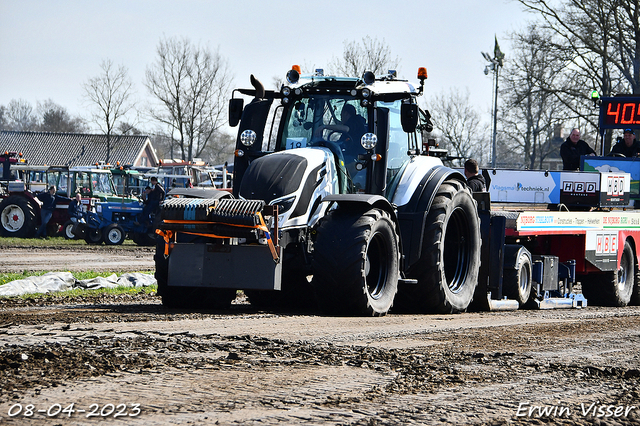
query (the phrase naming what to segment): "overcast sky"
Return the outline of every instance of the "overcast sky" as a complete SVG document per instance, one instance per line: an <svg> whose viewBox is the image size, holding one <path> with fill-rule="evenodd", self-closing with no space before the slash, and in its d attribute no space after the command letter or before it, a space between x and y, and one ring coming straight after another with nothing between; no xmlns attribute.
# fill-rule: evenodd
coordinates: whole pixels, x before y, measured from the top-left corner
<svg viewBox="0 0 640 426"><path fill-rule="evenodd" d="M415 83L418 66L427 66L429 76L425 88L425 99L454 87L469 88L472 102L489 122L493 82L490 77L483 74L485 63L480 51L493 52L495 34L508 61L509 57L508 33L522 28L532 16L524 12L518 2L503 0L430 0L393 2L376 0L360 1L338 0L306 1L120 0L95 1L83 0L0 0L0 105L7 105L11 99L23 99L33 104L50 99L66 108L71 114L86 116L82 84L100 73L100 63L104 58L126 66L141 102L149 99L143 83L146 68L155 61L158 41L163 37L188 37L191 41L217 49L227 59L236 87L250 87L249 78L251 72L269 88L275 76L282 78L292 64L326 67L332 58L341 56L345 41L358 41L367 35L385 42L395 56L400 57L399 76Z"/></svg>

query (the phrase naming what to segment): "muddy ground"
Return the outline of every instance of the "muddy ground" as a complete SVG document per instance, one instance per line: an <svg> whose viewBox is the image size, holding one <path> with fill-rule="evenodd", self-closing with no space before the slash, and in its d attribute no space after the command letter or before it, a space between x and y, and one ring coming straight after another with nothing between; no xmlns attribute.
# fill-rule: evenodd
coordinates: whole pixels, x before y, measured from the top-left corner
<svg viewBox="0 0 640 426"><path fill-rule="evenodd" d="M0 424L90 424L100 419L119 424L340 424L349 425L424 424L640 424L640 307L568 310L466 313L457 315L390 315L380 318L324 317L315 312L258 311L240 294L229 311L181 311L164 309L156 295L131 295L67 298L1 299L0 309ZM95 250L97 261L114 254L111 249ZM48 257L46 249L33 254L40 259ZM150 262L151 254L141 254L140 262Z"/></svg>

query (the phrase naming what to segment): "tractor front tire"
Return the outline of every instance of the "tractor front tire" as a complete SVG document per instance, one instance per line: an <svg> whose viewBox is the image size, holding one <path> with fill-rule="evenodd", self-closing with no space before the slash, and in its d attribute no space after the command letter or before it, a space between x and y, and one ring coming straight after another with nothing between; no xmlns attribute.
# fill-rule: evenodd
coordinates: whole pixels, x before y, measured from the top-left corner
<svg viewBox="0 0 640 426"><path fill-rule="evenodd" d="M120 225L113 223L104 228L103 233L103 239L106 245L121 245L124 241L126 237L126 233Z"/></svg>
<svg viewBox="0 0 640 426"><path fill-rule="evenodd" d="M320 308L327 313L353 315L370 315L381 316L386 314L392 306L397 289L399 274L399 239L395 225L388 212L374 208L362 214L353 211L337 209L328 214L319 226L314 247L313 272L313 285Z"/></svg>
<svg viewBox="0 0 640 426"><path fill-rule="evenodd" d="M0 231L3 237L9 237L28 238L34 235L37 229L37 225L36 214L33 207L26 198L14 195L6 198L0 204Z"/></svg>

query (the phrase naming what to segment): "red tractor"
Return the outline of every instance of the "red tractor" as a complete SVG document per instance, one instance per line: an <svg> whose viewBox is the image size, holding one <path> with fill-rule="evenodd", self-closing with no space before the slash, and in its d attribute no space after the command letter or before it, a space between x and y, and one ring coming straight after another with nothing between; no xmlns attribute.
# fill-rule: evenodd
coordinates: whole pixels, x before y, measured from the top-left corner
<svg viewBox="0 0 640 426"><path fill-rule="evenodd" d="M48 166L27 166L21 154L13 152L4 152L0 157L0 168L1 172L0 187L0 234L4 237L17 237L21 238L32 237L40 226L40 205L36 198L36 193L46 190L51 185L61 186L58 180L64 176L68 179L68 173ZM48 235L57 235L61 226L69 219L68 208L69 202L57 204L49 224ZM52 182L55 177L56 182Z"/></svg>

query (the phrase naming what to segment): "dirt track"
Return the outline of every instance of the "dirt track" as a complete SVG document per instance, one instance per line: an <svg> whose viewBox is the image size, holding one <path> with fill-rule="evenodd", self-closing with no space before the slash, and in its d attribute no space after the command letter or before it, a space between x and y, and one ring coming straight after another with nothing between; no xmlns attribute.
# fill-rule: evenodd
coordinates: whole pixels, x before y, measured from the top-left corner
<svg viewBox="0 0 640 426"><path fill-rule="evenodd" d="M154 269L153 259L152 259L154 247L124 246L113 247L81 245L80 246L38 247L18 247L12 246L0 247L2 254L0 258L0 273L31 271L81 271L92 270L97 272L110 271L114 272L137 271L150 271Z"/></svg>
<svg viewBox="0 0 640 426"><path fill-rule="evenodd" d="M125 421L143 424L408 424L598 424L637 424L640 420L640 308L588 308L580 310L531 311L422 316L393 314L380 318L323 317L313 313L259 312L240 296L230 310L222 312L182 312L164 309L156 296L119 296L88 298L0 302L0 424L92 424L91 411L113 422L117 413L129 415ZM72 404L76 412L47 416Z"/></svg>

